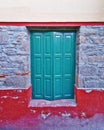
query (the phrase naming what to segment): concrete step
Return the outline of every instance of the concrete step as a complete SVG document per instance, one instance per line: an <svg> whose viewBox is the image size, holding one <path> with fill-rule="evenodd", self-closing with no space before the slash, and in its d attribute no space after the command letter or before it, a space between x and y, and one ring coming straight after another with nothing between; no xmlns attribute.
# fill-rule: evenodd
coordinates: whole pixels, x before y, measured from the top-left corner
<svg viewBox="0 0 104 130"><path fill-rule="evenodd" d="M44 107L76 107L77 105L75 99L67 99L57 100L51 101L45 100L41 100L37 99L39 100L34 99L30 101L29 106L29 107L33 108L31 107L41 107L39 108Z"/></svg>

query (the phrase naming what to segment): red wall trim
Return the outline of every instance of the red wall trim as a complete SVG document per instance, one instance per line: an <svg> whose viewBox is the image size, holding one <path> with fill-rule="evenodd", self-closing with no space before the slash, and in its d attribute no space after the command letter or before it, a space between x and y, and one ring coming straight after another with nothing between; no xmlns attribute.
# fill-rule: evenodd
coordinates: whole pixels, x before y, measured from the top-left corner
<svg viewBox="0 0 104 130"><path fill-rule="evenodd" d="M62 26L60 27L65 26L63 27L67 26L65 27L69 26L73 26L71 27L76 26L74 27L83 26L104 26L104 22L0 22L0 26L34 26L39 27L37 26L41 27L40 26L42 27L45 26L43 27L47 26L51 27L55 26L59 27Z"/></svg>

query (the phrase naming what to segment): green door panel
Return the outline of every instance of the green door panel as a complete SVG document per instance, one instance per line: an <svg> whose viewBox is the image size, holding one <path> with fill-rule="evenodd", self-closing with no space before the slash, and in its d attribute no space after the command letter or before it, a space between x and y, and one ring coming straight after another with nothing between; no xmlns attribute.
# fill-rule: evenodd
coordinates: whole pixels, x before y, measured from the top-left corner
<svg viewBox="0 0 104 130"><path fill-rule="evenodd" d="M52 49L51 51L52 45L52 37L51 33L45 33L43 34L44 38L44 44L43 42L44 46L44 49L43 47L44 52L43 56L44 58L42 59L44 59L43 63L44 73L44 79L43 77L44 83L44 94L43 94L45 99L50 99L51 101L52 97Z"/></svg>
<svg viewBox="0 0 104 130"><path fill-rule="evenodd" d="M32 32L31 35L31 74L32 88L32 92L33 98L38 99L45 99L50 100L61 99L74 98L74 93L75 73L75 49L76 33L74 32Z"/></svg>
<svg viewBox="0 0 104 130"><path fill-rule="evenodd" d="M75 45L72 41L72 34L70 33L64 33L64 37L63 40L64 38L63 43L63 84L64 84L63 88L63 92L64 98L68 98L73 97L74 93L73 92L73 87L71 87L75 84L72 84L72 78L75 78L73 77L72 77L72 73L74 73L73 71L73 67L75 66L72 62L74 59L74 57L72 53L74 52L75 54L75 51L72 45L73 43L74 45L75 47Z"/></svg>
<svg viewBox="0 0 104 130"><path fill-rule="evenodd" d="M37 34L31 34L31 38L32 42L31 47L31 72L32 86L35 86L31 89L34 89L32 90L33 94L33 98L41 98L39 99L43 98L43 68L41 66L43 62L43 45L42 40L43 42L43 37L41 33Z"/></svg>
<svg viewBox="0 0 104 130"><path fill-rule="evenodd" d="M62 33L56 32L54 32L53 35L54 42L53 43L53 79L54 87L53 85L54 93L54 99L58 99L63 98L62 95Z"/></svg>

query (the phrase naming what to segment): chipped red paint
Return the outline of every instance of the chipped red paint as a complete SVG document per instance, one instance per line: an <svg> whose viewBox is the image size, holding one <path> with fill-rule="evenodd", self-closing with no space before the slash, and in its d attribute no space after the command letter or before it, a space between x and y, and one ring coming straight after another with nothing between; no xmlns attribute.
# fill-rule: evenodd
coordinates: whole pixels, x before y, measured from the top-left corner
<svg viewBox="0 0 104 130"><path fill-rule="evenodd" d="M75 87L76 106L70 106L72 105L68 106L55 107L49 106L51 107L29 107L33 110L37 111L41 114L42 112L47 113L52 113L53 115L58 114L58 115L62 115L62 113L70 113L70 116L73 117L77 116L80 117L88 118L98 113L103 113L104 115L104 89L83 89Z"/></svg>
<svg viewBox="0 0 104 130"><path fill-rule="evenodd" d="M75 26L73 27L77 26L75 27L82 26L98 26L96 25L100 26L104 26L104 22L95 22L91 21L93 22L0 22L0 26L30 26L43 27L47 26L46 27L48 26L51 27L56 27L54 26L58 27L62 27L73 26L71 27Z"/></svg>
<svg viewBox="0 0 104 130"><path fill-rule="evenodd" d="M30 100L31 96L31 87L28 89L18 89L4 90L0 90L0 119L15 119L25 114L26 114L26 113L28 110L28 104Z"/></svg>
<svg viewBox="0 0 104 130"><path fill-rule="evenodd" d="M104 113L104 89L99 89L101 88L97 89L77 89L76 87L76 93L77 109L77 113L79 114L83 112L85 112L87 116L88 117L93 115L97 113Z"/></svg>
<svg viewBox="0 0 104 130"><path fill-rule="evenodd" d="M58 115L62 116L68 113L70 113L71 118L72 117L76 117L75 116L87 118L92 116L97 113L101 113L104 114L104 89L92 89L76 88L75 86L75 90L76 104L75 106L71 105L67 106L57 106L57 107L49 105L47 106L33 106L29 105L29 103L31 99L31 87L28 89L22 89L4 90L0 90L0 119L13 119L11 120L16 119L26 114L35 115L44 114L46 115L50 113L52 115Z"/></svg>

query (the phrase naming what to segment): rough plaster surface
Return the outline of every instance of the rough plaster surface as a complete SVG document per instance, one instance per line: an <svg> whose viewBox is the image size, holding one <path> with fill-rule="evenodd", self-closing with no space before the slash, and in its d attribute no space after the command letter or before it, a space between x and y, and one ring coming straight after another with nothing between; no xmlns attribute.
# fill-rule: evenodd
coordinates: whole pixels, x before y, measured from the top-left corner
<svg viewBox="0 0 104 130"><path fill-rule="evenodd" d="M8 26L1 26L0 29L0 88L7 88L12 87L19 88L28 87L30 84L30 38L28 29L26 27ZM104 88L104 27L102 26L82 26L77 33L77 37L76 56L76 74L78 78L78 82L77 85L78 87L95 88Z"/></svg>

